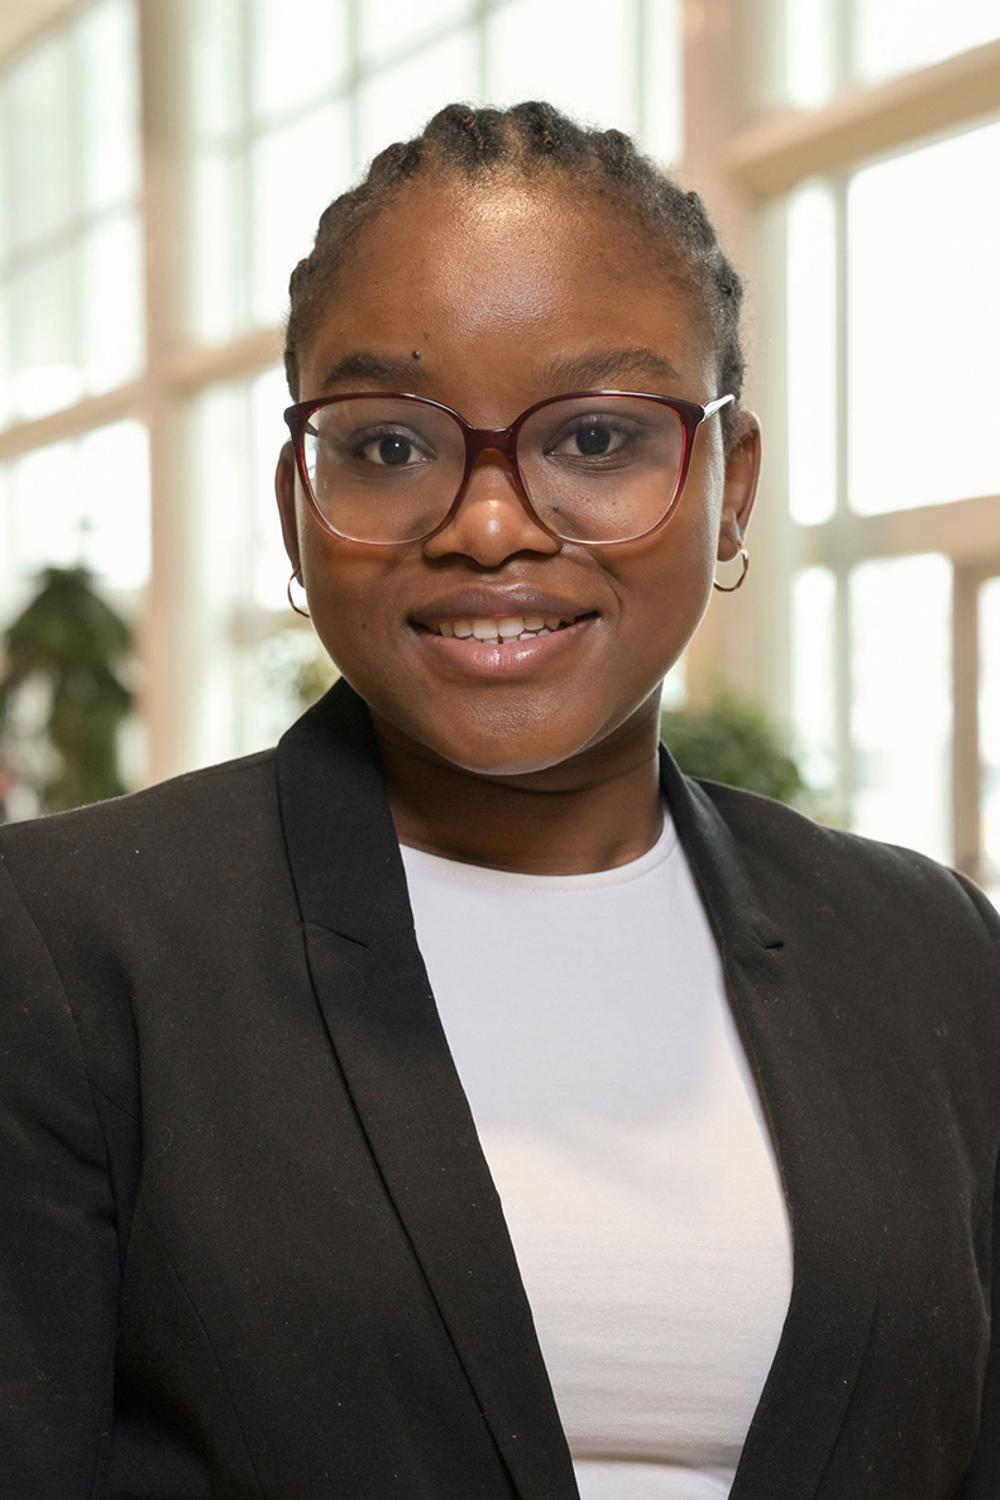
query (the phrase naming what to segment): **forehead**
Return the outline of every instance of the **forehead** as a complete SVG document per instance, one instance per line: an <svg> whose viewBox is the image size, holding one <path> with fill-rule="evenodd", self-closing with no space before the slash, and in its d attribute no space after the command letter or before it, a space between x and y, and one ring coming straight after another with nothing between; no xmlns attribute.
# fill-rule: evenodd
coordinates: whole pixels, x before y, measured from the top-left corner
<svg viewBox="0 0 1000 1500"><path fill-rule="evenodd" d="M327 372L353 350L419 351L422 375L458 387L490 383L524 392L561 358L583 349L635 347L651 348L678 371L677 380L659 380L654 388L699 399L711 394L712 341L699 298L671 267L648 231L626 217L611 199L567 183L429 178L410 183L366 224L350 248L314 321L304 350L302 398L322 392Z"/></svg>

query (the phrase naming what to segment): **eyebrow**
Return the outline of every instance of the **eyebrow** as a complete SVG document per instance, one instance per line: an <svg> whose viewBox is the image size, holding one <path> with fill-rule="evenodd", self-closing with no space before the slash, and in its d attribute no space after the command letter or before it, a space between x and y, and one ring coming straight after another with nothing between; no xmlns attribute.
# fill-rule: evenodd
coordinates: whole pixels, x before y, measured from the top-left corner
<svg viewBox="0 0 1000 1500"><path fill-rule="evenodd" d="M369 351L357 350L340 359L328 373L324 382L324 388L350 382L367 382L387 384L400 384L414 379L420 382L426 380L426 373L418 360L395 357L382 356Z"/></svg>
<svg viewBox="0 0 1000 1500"><path fill-rule="evenodd" d="M547 384L561 384L569 386L579 383L584 384L594 379L613 380L632 372L676 381L680 379L679 372L666 357L647 347L624 347L591 351L575 357L553 360L539 371L540 379Z"/></svg>
<svg viewBox="0 0 1000 1500"><path fill-rule="evenodd" d="M666 357L647 347L628 347L595 350L571 357L554 359L539 369L537 376L539 383L546 386L568 388L585 385L595 380L617 380L630 372L675 381L680 379L679 372ZM417 360L381 355L365 350L356 350L340 359L329 371L324 382L324 388L351 382L379 383L405 389L408 383L426 384L433 374Z"/></svg>

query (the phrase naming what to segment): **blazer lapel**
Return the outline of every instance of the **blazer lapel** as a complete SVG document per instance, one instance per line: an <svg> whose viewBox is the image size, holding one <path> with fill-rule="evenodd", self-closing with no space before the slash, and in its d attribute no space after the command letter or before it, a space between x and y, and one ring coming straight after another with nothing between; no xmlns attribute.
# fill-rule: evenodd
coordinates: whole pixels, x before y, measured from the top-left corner
<svg viewBox="0 0 1000 1500"><path fill-rule="evenodd" d="M746 1438L729 1500L754 1500L777 1494L809 1500L816 1495L852 1395L874 1317L881 1252L878 1213L863 1148L837 1075L843 1061L831 1052L773 917L762 909L747 870L748 851L741 849L704 787L682 774L664 745L660 747L661 783L716 937L733 1008L773 1136L788 1203L793 1233L793 1287L782 1334Z"/></svg>
<svg viewBox="0 0 1000 1500"><path fill-rule="evenodd" d="M415 936L402 861L385 793L377 742L364 701L342 679L280 738L277 755L279 799L288 854L301 912L310 971L327 1029L374 1156L500 1453L523 1500L579 1500L572 1464L499 1200L444 1033Z"/></svg>

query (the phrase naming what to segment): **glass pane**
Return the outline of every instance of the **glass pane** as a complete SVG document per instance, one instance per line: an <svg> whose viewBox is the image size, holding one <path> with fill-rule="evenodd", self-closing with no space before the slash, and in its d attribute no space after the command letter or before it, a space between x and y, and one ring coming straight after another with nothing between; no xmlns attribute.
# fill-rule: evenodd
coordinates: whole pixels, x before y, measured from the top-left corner
<svg viewBox="0 0 1000 1500"><path fill-rule="evenodd" d="M10 465L11 492L14 514L14 544L20 570L32 574L46 565L70 566L80 561L82 548L81 517L76 501L75 469L75 443L62 442L31 451Z"/></svg>
<svg viewBox="0 0 1000 1500"><path fill-rule="evenodd" d="M832 194L827 184L810 183L790 196L787 212L787 313L789 505L793 520L804 525L827 521L835 512L837 482L836 401L836 281L835 212Z"/></svg>
<svg viewBox="0 0 1000 1500"><path fill-rule="evenodd" d="M641 123L636 116L636 65L635 6L620 6L615 12L614 24L609 24L606 0L575 0L570 7L565 0L510 0L488 17L486 43L489 102L505 105L529 99L546 99L584 123L635 132Z"/></svg>
<svg viewBox="0 0 1000 1500"><path fill-rule="evenodd" d="M135 7L131 0L106 0L83 11L77 26L81 107L79 136L83 153L81 183L83 206L88 209L99 209L123 203L138 192L140 175L140 149L137 86L138 82L138 40Z"/></svg>
<svg viewBox="0 0 1000 1500"><path fill-rule="evenodd" d="M8 149L0 149L0 277L11 249L14 230L12 223L11 182L8 159L10 153ZM10 114L8 99L10 89L4 87L2 78L0 78L0 142L7 142L10 137L10 129L7 122Z"/></svg>
<svg viewBox="0 0 1000 1500"><path fill-rule="evenodd" d="M324 108L287 129L269 133L255 145L251 160L251 178L253 199L253 257L252 315L260 323L275 324L287 309L289 277L296 263L311 250L319 216L330 200L350 185L349 123L346 104L338 103Z"/></svg>
<svg viewBox="0 0 1000 1500"><path fill-rule="evenodd" d="M7 119L11 206L11 236L13 244L22 245L53 233L70 221L76 207L74 145L77 135L71 105L75 94L70 34L66 31L32 47L12 66L7 83Z"/></svg>
<svg viewBox="0 0 1000 1500"><path fill-rule="evenodd" d="M19 574L33 574L45 566L71 566L82 562L94 569L102 583L113 589L135 589L144 586L149 577L150 537L148 450L146 429L131 419L97 429L78 440L48 445L25 455L10 465L14 551Z"/></svg>
<svg viewBox="0 0 1000 1500"><path fill-rule="evenodd" d="M368 65L377 66L387 58L450 24L460 24L472 16L472 0L421 0L420 5L400 5L397 0L366 0L360 8L360 50L363 61Z"/></svg>
<svg viewBox="0 0 1000 1500"><path fill-rule="evenodd" d="M980 588L978 597L979 615L978 628L980 648L979 727L981 774L981 839L983 863L983 883L994 902L1000 907L1000 578L994 578Z"/></svg>
<svg viewBox="0 0 1000 1500"><path fill-rule="evenodd" d="M9 278L9 309L12 345L11 404L14 415L23 419L41 416L77 401L83 393L83 377L78 355L79 257L75 251L69 250L31 262Z"/></svg>
<svg viewBox="0 0 1000 1500"><path fill-rule="evenodd" d="M8 300L0 291L0 428L4 427L11 420L13 396L11 381L12 367L12 354L10 340Z"/></svg>
<svg viewBox="0 0 1000 1500"><path fill-rule="evenodd" d="M208 632L200 680L196 683L197 763L208 764L239 752L241 635L247 618L253 550L253 504L252 439L246 381L211 386L192 404L196 492L199 497L198 598L202 621Z"/></svg>
<svg viewBox="0 0 1000 1500"><path fill-rule="evenodd" d="M849 592L851 705L850 730L853 763L852 826L862 834L912 847L946 863L952 860L950 815L951 667L951 572L949 562L937 553L861 563L851 574Z"/></svg>
<svg viewBox="0 0 1000 1500"><path fill-rule="evenodd" d="M795 574L792 593L792 703L797 762L807 783L816 790L833 788L837 773L836 734L836 576L830 569L812 566Z"/></svg>
<svg viewBox="0 0 1000 1500"><path fill-rule="evenodd" d="M88 432L77 444L76 501L83 519L83 558L109 588L138 589L147 583L150 570L150 502L148 436L145 425L135 420L125 420Z"/></svg>
<svg viewBox="0 0 1000 1500"><path fill-rule="evenodd" d="M248 234L242 232L244 164L234 149L206 147L199 152L193 164L193 210L195 226L192 250L193 260L190 294L192 333L209 341L224 339L246 325L247 287Z"/></svg>
<svg viewBox="0 0 1000 1500"><path fill-rule="evenodd" d="M668 167L679 159L682 153L683 129L683 76L679 0L650 0L645 9L646 45L642 65L644 69L646 119L641 123L641 148Z"/></svg>
<svg viewBox="0 0 1000 1500"><path fill-rule="evenodd" d="M252 107L255 116L271 116L308 107L344 83L349 66L345 0L253 0L251 11L253 28ZM364 16L367 5L360 7Z"/></svg>
<svg viewBox="0 0 1000 1500"><path fill-rule="evenodd" d="M84 375L87 390L93 393L104 392L138 375L144 353L140 223L136 214L125 214L104 222L85 237L82 248L83 288L81 309Z"/></svg>
<svg viewBox="0 0 1000 1500"><path fill-rule="evenodd" d="M352 165L352 174L388 145L398 140L404 140L419 132L436 111L453 100L472 97L476 75L474 38L470 32L460 32L374 77L361 87L359 99L360 163Z"/></svg>
<svg viewBox="0 0 1000 1500"><path fill-rule="evenodd" d="M255 538L253 568L253 589L256 602L264 610L287 611L286 585L291 569L284 547L274 487L274 472L280 450L289 435L281 414L290 401L283 369L276 368L263 373L252 382L250 390L252 445L252 468L255 509Z"/></svg>
<svg viewBox="0 0 1000 1500"><path fill-rule="evenodd" d="M785 35L785 94L787 102L802 108L816 107L829 99L835 88L836 30L837 11L844 0L785 0L784 13Z"/></svg>
<svg viewBox="0 0 1000 1500"><path fill-rule="evenodd" d="M984 188L1000 180L1000 124L993 124L858 172L849 189L849 485L852 508L865 515L1000 491L1000 446L996 441L996 348L1000 342L1000 299L991 293L1000 261L1000 194Z"/></svg>
<svg viewBox="0 0 1000 1500"><path fill-rule="evenodd" d="M866 81L902 72L934 62L963 50L982 44L1000 36L1000 10L996 0L951 0L945 5L939 0L854 0L857 70Z"/></svg>
<svg viewBox="0 0 1000 1500"><path fill-rule="evenodd" d="M242 125L245 113L240 72L243 20L247 13L237 0L197 0L197 6L191 8L194 22L190 38L191 89L195 134L204 143L217 143L230 135Z"/></svg>

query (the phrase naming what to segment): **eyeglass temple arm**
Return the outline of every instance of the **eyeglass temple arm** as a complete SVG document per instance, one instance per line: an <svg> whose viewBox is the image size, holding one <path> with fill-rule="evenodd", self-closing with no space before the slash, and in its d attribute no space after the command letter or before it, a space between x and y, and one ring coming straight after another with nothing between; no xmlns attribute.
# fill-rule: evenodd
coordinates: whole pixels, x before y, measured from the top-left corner
<svg viewBox="0 0 1000 1500"><path fill-rule="evenodd" d="M731 393L719 397L707 404L704 408L704 415L706 419L712 415L718 410L737 398Z"/></svg>

